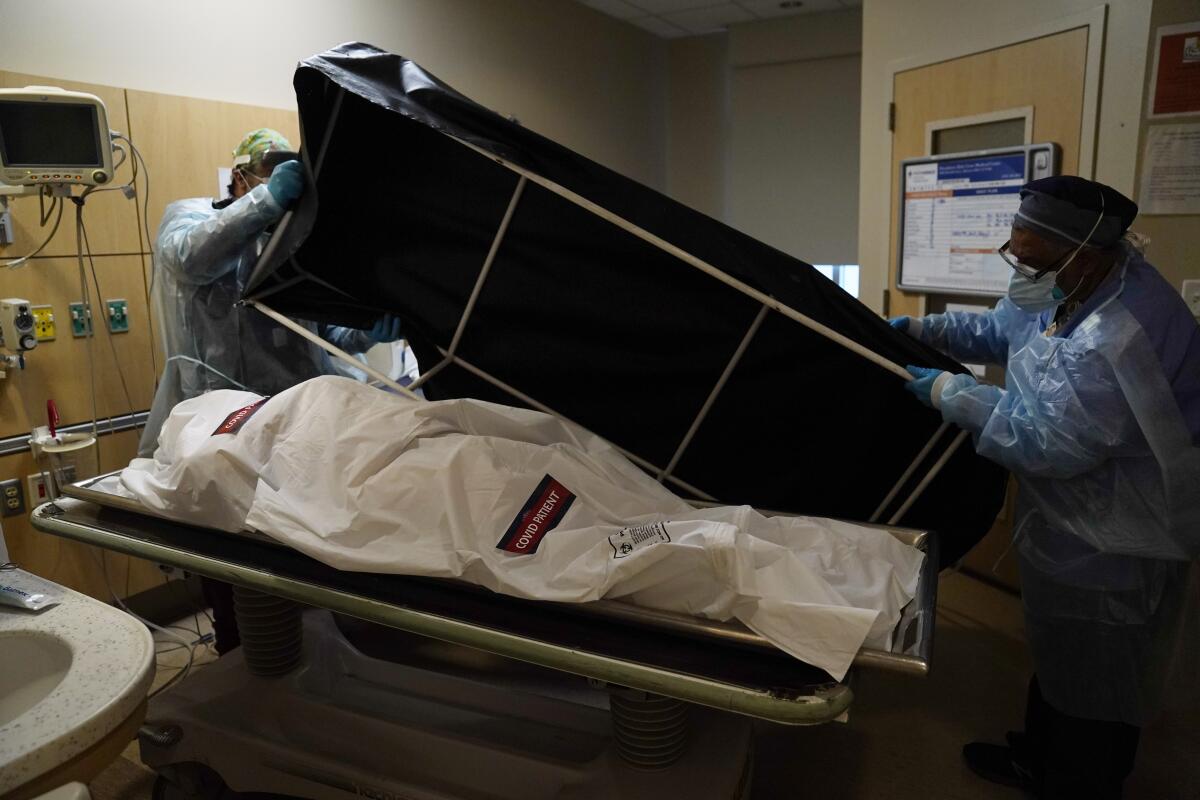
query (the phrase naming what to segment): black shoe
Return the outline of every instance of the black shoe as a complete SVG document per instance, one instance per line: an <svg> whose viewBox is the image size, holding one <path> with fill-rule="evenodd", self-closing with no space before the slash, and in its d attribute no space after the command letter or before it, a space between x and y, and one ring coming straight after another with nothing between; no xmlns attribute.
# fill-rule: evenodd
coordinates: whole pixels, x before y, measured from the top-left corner
<svg viewBox="0 0 1200 800"><path fill-rule="evenodd" d="M1014 761L1012 748L1006 746L986 743L975 742L964 745L962 753L967 766L978 776L991 782L1032 791L1033 787L1032 777L1028 770Z"/></svg>

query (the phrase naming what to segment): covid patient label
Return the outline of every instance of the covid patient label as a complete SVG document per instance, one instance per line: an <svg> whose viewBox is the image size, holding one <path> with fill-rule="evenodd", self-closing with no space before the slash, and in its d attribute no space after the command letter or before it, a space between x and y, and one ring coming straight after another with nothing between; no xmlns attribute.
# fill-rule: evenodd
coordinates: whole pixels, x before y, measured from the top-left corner
<svg viewBox="0 0 1200 800"><path fill-rule="evenodd" d="M241 428L270 398L264 397L258 401L235 411L229 414L222 423L211 435L236 434Z"/></svg>
<svg viewBox="0 0 1200 800"><path fill-rule="evenodd" d="M546 474L510 525L502 539L495 545L499 549L518 554L531 554L536 552L541 541L562 519L576 498L563 484Z"/></svg>
<svg viewBox="0 0 1200 800"><path fill-rule="evenodd" d="M626 528L607 538L614 551L614 558L619 559L630 555L637 551L659 543L671 542L665 522L660 522L649 525Z"/></svg>

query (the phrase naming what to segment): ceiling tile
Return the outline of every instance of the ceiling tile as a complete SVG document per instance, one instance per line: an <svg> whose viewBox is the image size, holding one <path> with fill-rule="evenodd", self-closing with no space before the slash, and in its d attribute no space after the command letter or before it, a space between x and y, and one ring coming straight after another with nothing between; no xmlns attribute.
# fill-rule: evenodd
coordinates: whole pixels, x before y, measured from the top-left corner
<svg viewBox="0 0 1200 800"><path fill-rule="evenodd" d="M678 38L687 36L689 32L660 18L652 16L648 16L626 20L631 24L664 38Z"/></svg>
<svg viewBox="0 0 1200 800"><path fill-rule="evenodd" d="M642 9L649 14L662 15L683 11L716 6L727 4L724 0L625 0L630 4Z"/></svg>
<svg viewBox="0 0 1200 800"><path fill-rule="evenodd" d="M708 8L683 11L663 16L670 22L683 28L691 34L702 34L722 30L728 25L734 23L751 21L756 18L744 9L732 3L726 3L721 5Z"/></svg>
<svg viewBox="0 0 1200 800"><path fill-rule="evenodd" d="M585 5L610 16L620 19L627 19L644 15L642 10L623 0L579 0Z"/></svg>
<svg viewBox="0 0 1200 800"><path fill-rule="evenodd" d="M800 14L843 9L845 7L837 0L799 0L800 4L796 6L781 7L782 0L737 0L738 4L760 18L770 18L788 16Z"/></svg>

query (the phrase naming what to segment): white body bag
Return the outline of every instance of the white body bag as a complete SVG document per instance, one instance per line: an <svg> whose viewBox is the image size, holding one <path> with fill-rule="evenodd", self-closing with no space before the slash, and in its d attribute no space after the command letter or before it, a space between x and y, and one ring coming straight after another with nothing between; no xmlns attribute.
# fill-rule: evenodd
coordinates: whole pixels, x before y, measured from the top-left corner
<svg viewBox="0 0 1200 800"><path fill-rule="evenodd" d="M267 399L247 392L219 390L178 404L164 423L153 459L135 459L107 489L138 500L150 510L184 522L230 531L254 529L338 569L462 579L508 595L562 603L620 597L637 605L723 620L735 618L789 653L841 679L863 643L886 648L902 610L915 592L923 554L883 531L821 518L765 517L747 506L694 510L597 437L547 414L473 400L415 401L339 377L319 377Z"/></svg>

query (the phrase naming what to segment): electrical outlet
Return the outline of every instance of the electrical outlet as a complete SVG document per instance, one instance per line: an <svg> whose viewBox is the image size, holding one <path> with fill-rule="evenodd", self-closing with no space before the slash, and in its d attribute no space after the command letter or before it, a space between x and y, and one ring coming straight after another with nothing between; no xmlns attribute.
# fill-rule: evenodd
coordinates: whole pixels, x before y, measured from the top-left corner
<svg viewBox="0 0 1200 800"><path fill-rule="evenodd" d="M84 304L80 302L69 303L69 312L72 334L76 338L84 337L89 334L91 326L91 317L90 310L85 314Z"/></svg>
<svg viewBox="0 0 1200 800"><path fill-rule="evenodd" d="M123 299L111 299L106 301L108 328L111 333L123 333L129 331L129 323L127 301Z"/></svg>
<svg viewBox="0 0 1200 800"><path fill-rule="evenodd" d="M24 496L20 479L11 479L0 482L0 516L7 517L22 514L25 510Z"/></svg>
<svg viewBox="0 0 1200 800"><path fill-rule="evenodd" d="M30 312L34 319L34 331L37 341L41 342L54 340L56 336L55 318L52 306L46 305L30 306Z"/></svg>
<svg viewBox="0 0 1200 800"><path fill-rule="evenodd" d="M1185 301L1194 317L1200 318L1200 279L1183 280L1182 287L1182 293Z"/></svg>

